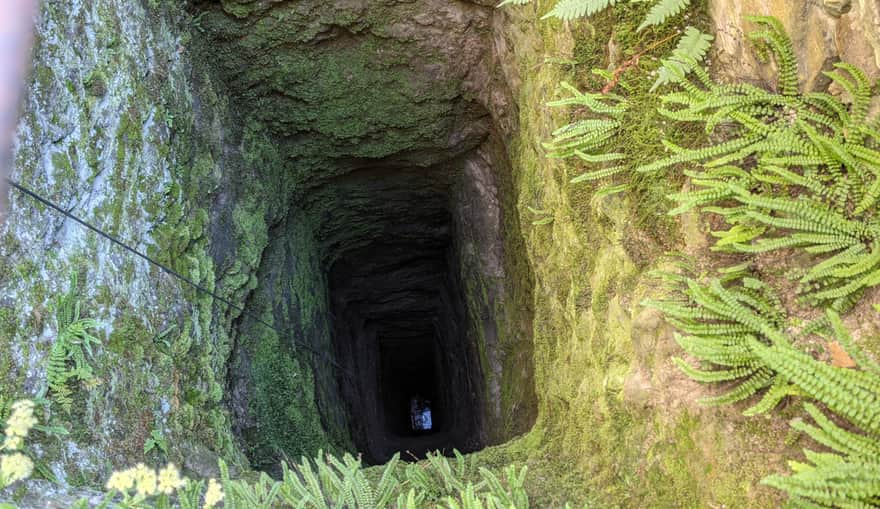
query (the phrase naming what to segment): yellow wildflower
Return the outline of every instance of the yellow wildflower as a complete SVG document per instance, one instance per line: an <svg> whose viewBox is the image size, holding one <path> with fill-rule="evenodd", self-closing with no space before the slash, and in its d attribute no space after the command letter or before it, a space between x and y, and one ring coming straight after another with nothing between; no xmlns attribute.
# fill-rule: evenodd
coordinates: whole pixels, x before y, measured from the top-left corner
<svg viewBox="0 0 880 509"><path fill-rule="evenodd" d="M30 477L33 470L33 463L28 457L20 453L4 455L0 458L0 479L7 485L20 480Z"/></svg>
<svg viewBox="0 0 880 509"><path fill-rule="evenodd" d="M114 472L106 484L106 488L109 490L116 490L124 493L133 488L135 480L133 468L122 471Z"/></svg>
<svg viewBox="0 0 880 509"><path fill-rule="evenodd" d="M1 449L9 451L13 451L19 449L23 444L23 438L18 436L7 436L4 440L3 444L0 448Z"/></svg>
<svg viewBox="0 0 880 509"><path fill-rule="evenodd" d="M176 490L184 486L186 481L181 477L178 468L173 464L168 464L165 468L160 471L158 475L158 491L162 493L170 495Z"/></svg>
<svg viewBox="0 0 880 509"><path fill-rule="evenodd" d="M7 421L5 432L6 437L16 437L23 438L27 436L31 428L37 424L37 419L33 416L34 402L27 400L23 400L17 402L12 405L12 412Z"/></svg>
<svg viewBox="0 0 880 509"><path fill-rule="evenodd" d="M208 485L205 495L204 509L210 509L216 506L224 498L224 494L220 485L215 479L210 479Z"/></svg>
<svg viewBox="0 0 880 509"><path fill-rule="evenodd" d="M147 496L153 495L156 493L157 483L157 476L155 471L141 463L136 466L134 470L134 476L136 484L136 491L138 495Z"/></svg>

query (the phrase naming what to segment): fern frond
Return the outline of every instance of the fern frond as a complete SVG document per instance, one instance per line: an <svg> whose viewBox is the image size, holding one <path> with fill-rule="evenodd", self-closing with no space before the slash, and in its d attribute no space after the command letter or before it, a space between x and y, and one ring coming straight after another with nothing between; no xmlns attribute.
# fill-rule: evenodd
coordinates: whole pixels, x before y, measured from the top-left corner
<svg viewBox="0 0 880 509"><path fill-rule="evenodd" d="M705 371L696 369L682 359L675 357L673 361L686 375L697 382L706 383L715 383L734 380L751 376L756 372L756 368L738 368L723 370Z"/></svg>
<svg viewBox="0 0 880 509"><path fill-rule="evenodd" d="M758 393L762 390L773 384L775 376L773 372L767 369L759 369L756 373L747 379L732 390L720 396L702 398L698 401L702 404L708 406L719 406L731 404L747 399Z"/></svg>
<svg viewBox="0 0 880 509"><path fill-rule="evenodd" d="M824 403L829 409L846 418L863 429L875 434L880 434L880 393L865 387L858 372L832 366L819 362L787 345L779 344L767 346L753 340L750 347L771 368L795 384L808 395Z"/></svg>
<svg viewBox="0 0 880 509"><path fill-rule="evenodd" d="M666 21L667 19L680 13L690 4L690 0L658 0L652 7L641 24L636 30L640 31L650 26L654 26L659 25Z"/></svg>
<svg viewBox="0 0 880 509"><path fill-rule="evenodd" d="M738 138L713 146L690 150L647 164L638 167L634 170L639 173L648 173L653 172L679 164L696 161L703 161L736 152L737 151L754 143L758 138Z"/></svg>
<svg viewBox="0 0 880 509"><path fill-rule="evenodd" d="M834 464L821 466L800 472L788 477L777 475L770 476L762 480L763 484L785 491L795 500L815 501L821 507L876 507L875 503L880 497L880 464L855 461L847 461Z"/></svg>
<svg viewBox="0 0 880 509"><path fill-rule="evenodd" d="M791 384L782 377L778 377L771 387L764 395L760 401L742 413L746 416L751 416L764 414L776 408L785 397L802 394L796 386Z"/></svg>
<svg viewBox="0 0 880 509"><path fill-rule="evenodd" d="M72 408L72 390L68 385L71 378L87 382L93 379L91 368L86 359L86 354L92 355L92 344L100 344L99 340L90 334L90 330L98 327L99 323L94 320L80 318L80 305L77 295L77 278L75 272L71 278L68 292L59 296L56 305L56 320L58 332L49 354L46 372L48 388L52 397L64 411L69 413ZM73 366L69 366L72 360Z"/></svg>
<svg viewBox="0 0 880 509"><path fill-rule="evenodd" d="M801 283L806 283L826 278L832 275L833 271L842 265L851 265L855 263L859 260L860 256L866 249L864 244L859 243L851 245L841 252L813 266L809 272L801 278Z"/></svg>
<svg viewBox="0 0 880 509"><path fill-rule="evenodd" d="M589 16L616 4L617 0L559 0L551 10L540 19L555 18L563 20L571 20L582 17Z"/></svg>
<svg viewBox="0 0 880 509"><path fill-rule="evenodd" d="M586 181L593 181L609 177L619 173L627 169L627 166L615 166L591 172L585 173L570 180L570 183L578 183Z"/></svg>
<svg viewBox="0 0 880 509"><path fill-rule="evenodd" d="M781 22L772 16L747 16L747 20L765 28L765 30L750 33L749 38L757 44L760 50L762 46L772 52L776 58L780 73L779 84L782 94L786 96L795 96L798 92L798 81L797 62L792 44Z"/></svg>
<svg viewBox="0 0 880 509"><path fill-rule="evenodd" d="M818 442L842 454L867 459L880 459L880 442L873 438L846 430L837 425L814 405L808 402L803 407L816 423L818 427L807 424L799 420L793 422L792 427L805 433Z"/></svg>

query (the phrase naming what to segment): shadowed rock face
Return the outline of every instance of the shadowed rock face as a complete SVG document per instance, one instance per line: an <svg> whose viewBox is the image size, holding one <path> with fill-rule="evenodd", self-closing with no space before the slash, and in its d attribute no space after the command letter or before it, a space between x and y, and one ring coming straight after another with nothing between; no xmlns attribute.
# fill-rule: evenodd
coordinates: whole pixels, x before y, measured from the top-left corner
<svg viewBox="0 0 880 509"><path fill-rule="evenodd" d="M512 301L528 294L529 273L510 276L505 271L505 246L517 246L518 226L503 219L508 169L501 133L512 117L506 90L492 67L492 6L450 1L244 1L196 2L204 58L216 62L214 79L222 82L241 118L243 151L254 154L253 143L263 144L275 156L255 175L239 177L273 182L264 198L287 211L267 220L273 224L253 295L269 295L271 305L252 297L252 312L271 312L276 324L291 331L292 338L327 352L353 376L343 375L323 359L315 360L314 389L325 429L343 427L367 461L382 462L401 450L420 456L429 449L473 450L529 429L534 419L529 307L507 317ZM256 465L270 463L267 450L294 447L297 416L284 408L285 391L278 391L284 359L296 348L284 339L270 360L244 319L230 365L230 404L239 437L247 444ZM431 433L414 433L409 424L409 399L416 394L431 400L435 425ZM308 280L315 310L307 319L291 318L290 309L307 305L279 280ZM242 201L233 177L225 188L229 200ZM294 261L314 252L315 263L308 268ZM214 255L221 268L229 256L220 249ZM230 207L217 207L214 213L221 219ZM273 432L284 439L263 443ZM218 227L215 240L225 235Z"/></svg>
<svg viewBox="0 0 880 509"><path fill-rule="evenodd" d="M295 2L202 2L198 21L209 40L210 57L235 100L251 121L258 121L268 127L286 154L299 162L292 171L314 185L321 176L314 171L313 164L325 166L325 176L345 172L370 160L383 159L424 168L477 147L489 128L486 110L474 99L487 82L486 56L491 10L466 2L431 1L391 2L362 1L338 2L299 1Z"/></svg>

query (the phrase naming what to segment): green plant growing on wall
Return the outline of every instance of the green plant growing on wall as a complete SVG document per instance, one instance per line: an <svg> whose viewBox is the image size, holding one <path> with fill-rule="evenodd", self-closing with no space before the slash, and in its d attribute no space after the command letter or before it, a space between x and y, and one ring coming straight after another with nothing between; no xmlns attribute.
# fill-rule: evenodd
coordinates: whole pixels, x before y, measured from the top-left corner
<svg viewBox="0 0 880 509"><path fill-rule="evenodd" d="M625 156L622 152L604 152L603 149L618 132L621 117L628 107L625 98L613 94L583 93L564 81L560 86L570 93L569 97L547 103L551 107L579 107L591 112L591 117L578 119L553 131L551 141L543 144L550 158L566 158L574 156L588 163L603 163L622 160ZM616 164L610 167L586 173L572 179L573 183L600 179L619 173L626 169L626 165Z"/></svg>
<svg viewBox="0 0 880 509"><path fill-rule="evenodd" d="M671 57L664 60L652 90L669 83L679 83L679 89L660 98L660 114L679 123L703 124L708 135L723 134L706 147L686 148L665 140L669 155L636 167L637 173L650 174L685 165L692 189L671 196L679 205L669 212L674 215L694 209L724 217L730 228L716 232L713 250L754 255L791 248L813 256L813 263L796 276L807 302L831 308L825 318L807 323L798 338L790 336L789 327L802 324L791 318L774 290L750 271L751 261L723 270L720 278L704 283L687 274L661 273L662 280L672 286L671 298L644 302L660 310L679 332L675 340L702 365L698 368L679 358L674 361L688 376L702 383L727 385L725 394L702 400L707 404L729 404L759 396L745 415L767 413L789 396L814 401L806 405L816 427L797 421L793 427L839 454L806 452L811 465L793 462L794 476L770 476L763 482L787 492L797 507L866 507L880 505L880 371L870 357L855 346L836 313L855 303L865 289L880 283L880 222L876 215L880 186L880 122L868 116L872 87L862 71L842 62L825 75L846 93L848 102L826 93L800 93L792 44L776 18L750 17L759 29L749 35L762 59L774 58L779 69L778 90L770 91L746 84L725 84L714 81L700 64L712 39L690 28ZM588 115L557 130L545 147L552 158L576 158L601 167L578 176L572 182L602 180L627 170L625 150L609 150L612 138L627 130L626 97L582 93L567 83L561 84L571 95L549 106L571 106ZM829 365L798 350L800 338L817 333L834 336L860 369L850 369ZM592 14L616 2L559 1L545 17L571 19ZM835 424L845 418L855 430ZM528 0L507 0L503 4L526 4Z"/></svg>
<svg viewBox="0 0 880 509"><path fill-rule="evenodd" d="M670 56L662 60L662 65L658 71L658 77L649 92L653 92L660 87L670 83L677 83L684 79L691 71L695 65L704 60L710 48L714 37L693 27L687 27L677 45Z"/></svg>
<svg viewBox="0 0 880 509"><path fill-rule="evenodd" d="M793 461L789 462L793 472L791 476L773 475L765 478L762 483L788 493L792 505L799 507L876 507L880 502L880 442L877 438L843 429L829 418L814 404L806 404L805 409L817 425L808 424L799 419L792 424L793 428L806 434L819 443L829 448L834 452L820 452L804 449L808 463Z"/></svg>
<svg viewBox="0 0 880 509"><path fill-rule="evenodd" d="M880 502L880 367L856 347L843 327L837 314L832 311L828 313L836 336L854 359L858 359L860 370L844 368L826 364L787 345L768 346L753 344L753 349L769 367L796 385L803 395L820 403L839 419L844 418L861 432L841 427L821 411L817 405L808 402L805 407L816 426L796 420L792 426L835 452L830 453L805 450L806 459L812 464L791 461L790 465L793 471L791 476L772 475L764 479L763 483L787 492L793 505L800 507L876 507Z"/></svg>
<svg viewBox="0 0 880 509"><path fill-rule="evenodd" d="M762 482L788 492L793 503L799 507L867 507L880 501L880 386L880 366L855 344L835 311L829 310L825 322L833 335L861 369L849 369L826 364L798 350L793 339L785 331L788 324L781 303L766 284L748 274L745 264L727 272L727 286L719 278L704 284L686 275L666 274L662 279L678 288L671 299L647 300L644 304L660 310L669 322L683 334L676 334L675 339L689 355L709 365L709 369L698 369L681 359L674 360L686 375L701 383L736 383L731 390L720 396L702 400L707 404L730 404L762 393L758 402L743 412L746 416L769 412L785 397L794 396L815 401L839 418L845 419L864 433L845 430L823 414L815 404L807 403L806 408L818 427L796 421L792 426L840 454L805 452L812 465L792 462L794 476L770 476Z"/></svg>
<svg viewBox="0 0 880 509"><path fill-rule="evenodd" d="M762 399L743 413L750 415L764 413L772 409L785 397L796 392L796 388L768 366L752 351L751 342L757 338L766 344L787 343L788 339L779 331L784 327L786 316L779 299L767 285L754 277L744 276L725 286L719 278L705 285L687 276L668 277L677 282L678 293L668 300L646 300L642 304L657 309L665 315L667 321L681 333L674 338L687 353L717 369L703 370L695 368L680 358L673 359L682 371L695 380L704 383L727 383L733 385L732 389L723 395L701 400L706 405L719 405L735 403L764 392Z"/></svg>
<svg viewBox="0 0 880 509"><path fill-rule="evenodd" d="M679 74L681 90L661 97L661 113L676 121L703 123L708 134L723 124L726 141L695 149L684 149L668 144L674 154L635 169L639 172L655 172L683 164L697 168L685 172L694 189L670 196L680 204L669 214L678 214L694 209L721 215L731 228L716 232L713 250L754 254L792 248L813 255L814 262L799 278L801 292L808 301L842 310L858 299L865 289L880 284L880 222L876 206L880 191L880 134L876 118L867 117L872 89L863 71L841 62L825 75L847 92L851 103L826 93L799 93L796 62L790 41L778 20L768 17L750 17L762 29L749 35L763 56L774 56L780 71L778 93L745 84L724 84L713 81L704 68L693 66L697 84Z"/></svg>
<svg viewBox="0 0 880 509"><path fill-rule="evenodd" d="M601 92L582 92L568 82L562 82L559 87L567 93L567 97L547 103L551 108L571 108L577 111L577 118L553 131L551 140L543 144L549 158L565 159L574 157L589 165L599 167L571 179L571 183L587 182L605 179L630 169L627 153L609 150L611 146L618 142L617 137L621 135L621 126L630 107L627 97L610 92L619 83L621 72L637 64L639 57L657 45L655 44L638 53L613 72L596 69L591 71L608 82ZM712 37L692 27L688 27L672 54L664 60L651 91L667 83L679 81L690 71L692 63L702 60L708 51Z"/></svg>
<svg viewBox="0 0 880 509"><path fill-rule="evenodd" d="M70 381L75 380L88 383L94 381L94 375L87 358L93 356L92 345L101 342L89 332L100 324L96 320L81 318L79 299L77 295L77 276L72 274L69 291L57 298L56 316L58 335L50 351L47 368L47 382L51 398L67 412L71 411L73 402Z"/></svg>
<svg viewBox="0 0 880 509"><path fill-rule="evenodd" d="M475 472L473 464L456 451L455 460L451 461L438 453L430 454L424 463L401 466L398 454L374 475L368 474L359 460L347 454L342 459L321 453L313 461L304 457L293 467L282 462L283 476L280 481L273 480L264 473L252 481L231 478L227 465L220 460L220 480L194 481L182 477L173 464L156 471L143 465L114 473L108 481L104 505L113 503L115 507L164 509L175 504L183 509L209 509L222 502L225 509L285 508L312 509L346 508L351 509L419 509L435 507L462 509L528 509L529 501L524 486L527 469L508 466L500 477L484 467ZM89 507L85 500L78 507Z"/></svg>
<svg viewBox="0 0 880 509"><path fill-rule="evenodd" d="M145 455L146 455L153 451L159 452L163 455L167 455L168 451L168 442L161 430L157 429L152 429L149 436L145 441L143 450Z"/></svg>
<svg viewBox="0 0 880 509"><path fill-rule="evenodd" d="M619 0L559 0L554 6L542 19L553 18L564 20L570 20L590 16L616 4ZM690 4L690 0L651 0L652 6L638 29L642 30L650 26L660 25L669 19L685 11ZM514 5L527 5L532 0L505 0L497 6Z"/></svg>
<svg viewBox="0 0 880 509"><path fill-rule="evenodd" d="M675 121L703 123L708 134L723 125L725 141L690 150L666 143L673 154L637 168L636 172L655 172L685 164L692 189L670 196L679 204L669 214L679 214L692 209L721 216L730 227L716 232L713 250L754 255L786 249L803 250L815 261L798 275L801 291L809 303L830 307L825 318L803 326L801 337L820 332L832 335L860 369L844 369L815 359L796 348L797 339L784 332L792 323L769 287L751 274L748 261L724 271L722 278L703 284L688 275L666 274L664 280L673 284L672 299L644 302L666 314L667 320L682 333L674 336L684 350L709 368L700 370L680 359L674 360L689 377L704 383L734 382L734 389L706 403L733 403L761 393L761 399L743 413L750 415L767 412L789 395L814 401L805 405L816 426L797 421L792 426L836 453L805 452L810 464L792 462L793 476L768 476L763 483L787 492L795 507L869 507L880 503L880 470L877 459L880 448L880 367L852 341L837 312L851 306L866 288L880 283L880 235L876 203L880 190L880 157L876 119L867 118L871 87L862 71L842 62L826 75L849 95L850 103L825 93L801 93L798 89L796 62L789 39L775 18L751 17L761 29L750 36L763 58L774 57L780 72L777 92L742 84L721 84L711 79L706 70L692 63L694 79L687 79L682 71L670 66L682 89L662 96L660 112ZM840 427L834 420L846 419L857 431ZM836 417L827 418L820 406Z"/></svg>

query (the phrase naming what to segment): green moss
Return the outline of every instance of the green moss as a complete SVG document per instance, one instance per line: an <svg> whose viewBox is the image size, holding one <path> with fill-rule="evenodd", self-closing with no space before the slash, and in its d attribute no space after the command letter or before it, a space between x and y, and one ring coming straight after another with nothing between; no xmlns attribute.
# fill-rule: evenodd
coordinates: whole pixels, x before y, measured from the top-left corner
<svg viewBox="0 0 880 509"><path fill-rule="evenodd" d="M83 84L86 92L93 97L103 97L107 92L107 78L104 72L98 69L95 69L88 74L84 80Z"/></svg>
<svg viewBox="0 0 880 509"><path fill-rule="evenodd" d="M342 39L325 44L307 44L322 26L302 12L282 6L254 18L248 27L212 10L200 16L200 24L206 35L218 37L206 49L218 63L218 71L232 87L232 94L247 110L249 116L283 138L295 137L297 142L286 147L287 156L298 160L299 179L304 180L317 174L318 165L339 157L379 158L433 144L445 137L454 119L453 111L459 94L459 83L452 79L433 80L417 69L439 57L415 45L362 30L366 25L376 30L393 22L388 17L394 9L378 7L368 9L366 19L360 19L349 9L316 9L326 26L349 26L360 34L349 43ZM254 4L228 1L223 8L237 17L249 15ZM239 37L234 40L226 36L234 33Z"/></svg>
<svg viewBox="0 0 880 509"><path fill-rule="evenodd" d="M265 219L265 208L254 206L240 205L233 210L233 220L235 227L235 231L239 246L237 260L247 267L252 268L257 267L260 257L268 242L267 226Z"/></svg>
<svg viewBox="0 0 880 509"><path fill-rule="evenodd" d="M242 2L238 0L221 0L224 11L238 18L246 18L257 8L250 2Z"/></svg>
<svg viewBox="0 0 880 509"><path fill-rule="evenodd" d="M4 338L8 340L14 337L18 328L18 320L13 309L2 307L0 307L0 338Z"/></svg>
<svg viewBox="0 0 880 509"><path fill-rule="evenodd" d="M135 360L141 360L152 350L153 346L150 340L152 336L139 316L135 313L124 313L114 322L112 331L106 345L108 350L124 357Z"/></svg>
<svg viewBox="0 0 880 509"><path fill-rule="evenodd" d="M605 83L589 72L592 67L610 69L673 30L672 24L638 33L635 29L648 6L631 2L606 11L587 22L572 23L570 34L553 23L521 19L522 47L541 47L540 54L521 53L519 62L523 80L519 93L519 131L509 146L520 222L525 226L532 220L526 206L552 211L552 224L523 227L526 249L535 276L534 354L539 410L536 427L523 438L477 454L486 465L520 461L530 466L529 491L538 507L559 507L565 500L597 507L741 507L774 506L779 500L755 487L756 481L777 467L752 449L772 450L774 437L750 429L738 420L728 427L729 414L694 413L692 397L681 387L669 358L671 339L660 331L637 352L633 339L641 310L637 303L654 288L644 272L656 265L660 253L682 247L678 223L664 214L669 208L664 195L677 190L682 181L668 175L650 179L625 175L613 183L631 183L628 193L596 199L596 185L571 185L567 181L587 169L578 163L547 160L537 142L578 113L540 107L559 80L574 81L582 90L600 90ZM705 136L698 131L672 131L655 112L656 99L647 93L654 80L650 74L659 64L650 57L663 55L667 47L641 58L639 65L625 72L616 91L631 101L623 129L610 150L624 151L635 164L664 152L660 139L669 135L687 146ZM651 388L641 399L628 396L627 385L638 374ZM546 54L579 62L574 68L539 62ZM704 4L699 3L688 22L705 28ZM610 37L621 53L613 63L606 54ZM670 389L683 392L673 405L666 395Z"/></svg>
<svg viewBox="0 0 880 509"><path fill-rule="evenodd" d="M313 456L319 449L328 449L328 439L321 425L321 420L314 400L315 388L310 369L303 367L288 344L280 339L275 331L261 325L256 324L246 330L243 347L249 351L252 383L252 397L250 401L250 412L259 426L246 434L245 438L250 448L249 455L256 466L269 466L277 462L279 453L290 457ZM267 314L263 318L272 321L271 315Z"/></svg>
<svg viewBox="0 0 880 509"><path fill-rule="evenodd" d="M33 77L41 92L45 94L49 91L54 84L55 79L55 75L50 66L39 65L34 68Z"/></svg>
<svg viewBox="0 0 880 509"><path fill-rule="evenodd" d="M12 343L15 339L19 327L18 320L13 309L0 307L0 345L4 345L0 349L0 373L4 373L0 378L0 414L2 414L7 405L11 403L13 396L18 393L25 371L17 363L13 356Z"/></svg>
<svg viewBox="0 0 880 509"><path fill-rule="evenodd" d="M67 154L60 152L54 152L51 157L54 174L54 178L62 182L70 182L76 175L71 164L71 162Z"/></svg>

